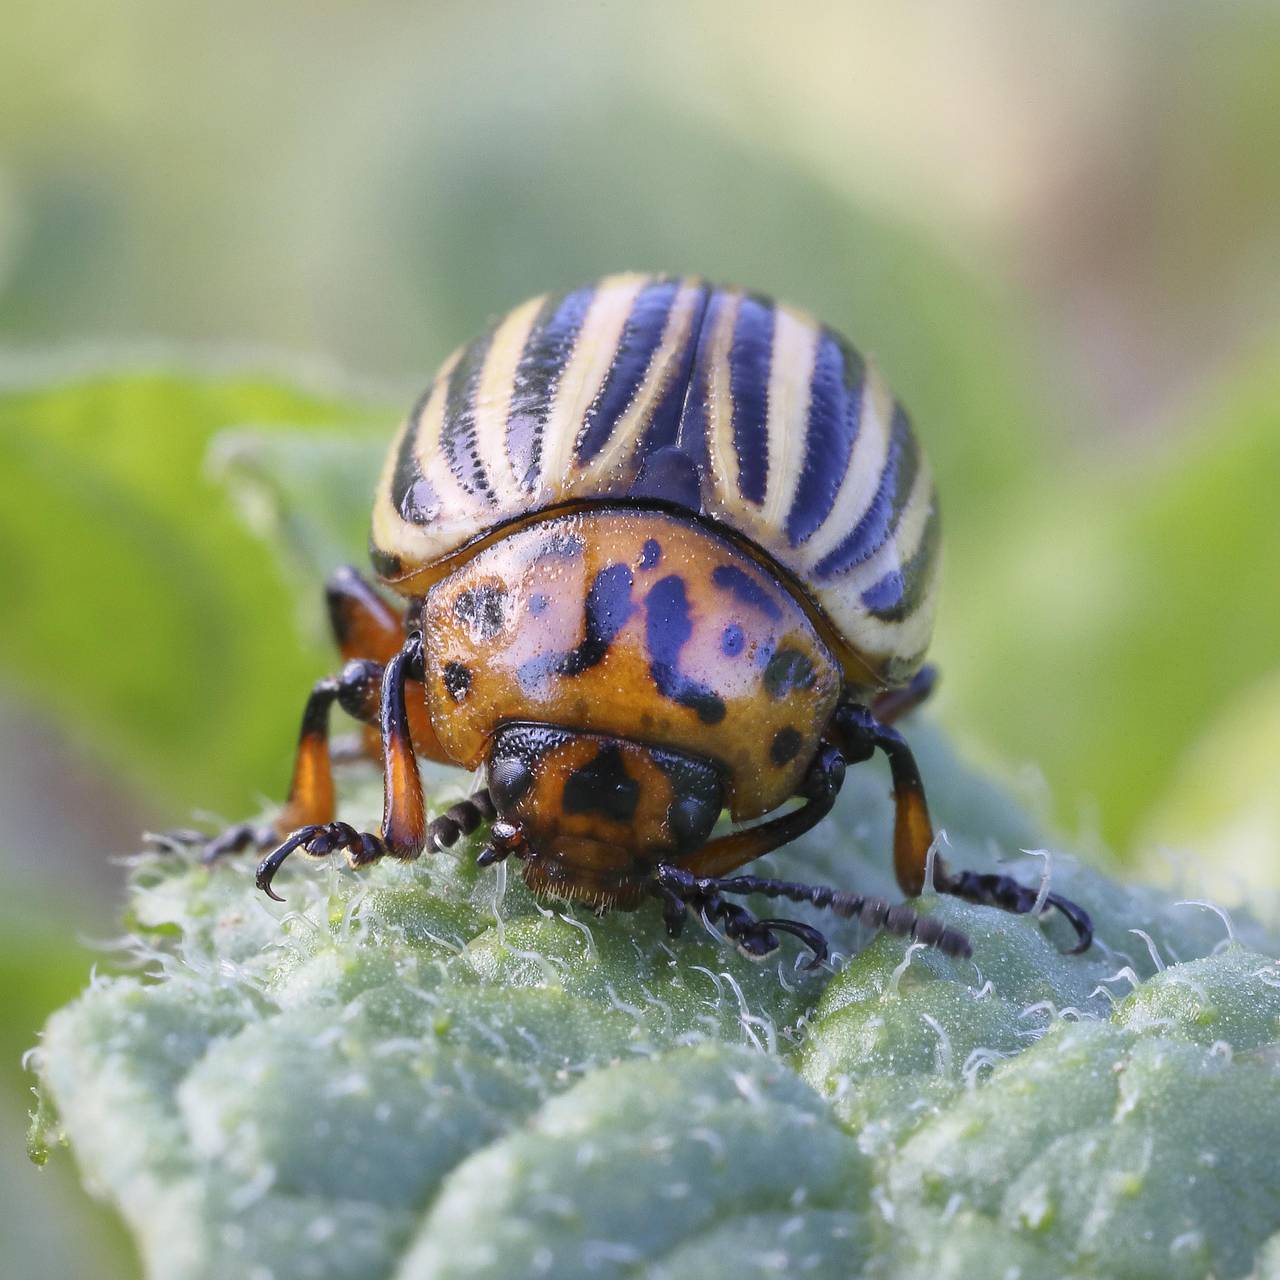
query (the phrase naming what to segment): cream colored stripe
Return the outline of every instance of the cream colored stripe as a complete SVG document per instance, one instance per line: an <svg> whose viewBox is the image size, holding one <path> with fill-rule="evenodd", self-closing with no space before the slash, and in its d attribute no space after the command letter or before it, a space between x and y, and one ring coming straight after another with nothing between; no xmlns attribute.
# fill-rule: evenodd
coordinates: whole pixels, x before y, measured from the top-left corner
<svg viewBox="0 0 1280 1280"><path fill-rule="evenodd" d="M920 653L927 647L934 629L941 575L935 573L926 593L914 610L900 622L885 622L863 611L845 633L853 646L875 664L886 658L904 658Z"/></svg>
<svg viewBox="0 0 1280 1280"><path fill-rule="evenodd" d="M774 332L768 387L767 432L768 462L761 518L766 527L781 531L793 503L805 456L812 381L818 346L819 332L811 317L779 304L775 311Z"/></svg>
<svg viewBox="0 0 1280 1280"><path fill-rule="evenodd" d="M921 457L911 491L893 532L873 555L839 579L841 589L861 593L877 582L887 574L906 565L919 549L933 503L933 481L928 465Z"/></svg>
<svg viewBox="0 0 1280 1280"><path fill-rule="evenodd" d="M574 445L587 410L599 391L616 357L619 342L637 295L652 277L642 275L618 275L601 281L583 319L573 351L561 374L543 432L540 484L542 490L559 496L571 485L570 462Z"/></svg>
<svg viewBox="0 0 1280 1280"><path fill-rule="evenodd" d="M742 294L725 294L708 343L708 366L706 376L706 438L710 478L716 489L714 497L721 512L733 511L741 507L739 468L732 432L733 404L731 381L730 355Z"/></svg>
<svg viewBox="0 0 1280 1280"><path fill-rule="evenodd" d="M474 400L474 416L477 447L482 467L490 482L499 505L522 498L522 492L506 449L506 431L517 368L538 313L545 301L545 295L530 300L511 311L499 324L492 337L476 388Z"/></svg>
<svg viewBox="0 0 1280 1280"><path fill-rule="evenodd" d="M935 500L933 481L926 461L922 455L913 485L893 536L868 560L827 587L828 592L838 592L840 600L847 602L847 617L840 620L847 639L876 666L889 658L903 658L922 652L927 645L933 630L939 582L936 562L921 569L931 577L926 593L912 611L899 621L885 621L872 616L861 604L860 595L887 574L905 568L920 550Z"/></svg>
<svg viewBox="0 0 1280 1280"><path fill-rule="evenodd" d="M659 346L652 357L641 384L628 407L620 417L606 444L582 471L579 483L585 492L609 485L629 463L656 411L681 368L688 343L697 337L692 332L693 323L701 308L703 290L700 280L681 284L674 298Z"/></svg>
<svg viewBox="0 0 1280 1280"><path fill-rule="evenodd" d="M807 565L811 568L834 549L857 525L872 501L880 485L887 460L894 403L893 396L869 359L865 368L858 434L830 514L802 548Z"/></svg>

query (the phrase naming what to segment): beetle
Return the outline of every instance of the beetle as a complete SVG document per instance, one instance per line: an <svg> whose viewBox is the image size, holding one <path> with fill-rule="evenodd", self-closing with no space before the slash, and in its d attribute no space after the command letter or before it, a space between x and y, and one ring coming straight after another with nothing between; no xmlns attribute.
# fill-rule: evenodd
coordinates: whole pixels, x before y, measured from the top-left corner
<svg viewBox="0 0 1280 1280"><path fill-rule="evenodd" d="M789 932L825 959L824 935L800 921L756 917L732 898L753 894L815 904L965 956L966 937L908 909L832 888L732 873L815 826L832 808L848 767L882 751L891 769L895 814L892 862L904 894L919 896L931 867L934 890L1015 912L1055 908L1073 924L1081 952L1093 937L1088 913L1056 893L1043 897L1006 875L954 871L930 851L934 836L918 766L893 721L928 696L934 672L923 664L934 621L940 544L937 502L929 466L905 414L875 369L841 335L787 304L694 278L623 274L520 304L446 361L397 434L379 484L372 517L371 558L381 584L406 602L400 611L351 568L328 583L329 614L345 667L315 686L306 704L289 798L273 824L235 826L206 846L206 859L251 846L276 846L259 865L256 884L270 896L278 867L295 849L318 857L342 849L353 867L448 846L491 821L482 864L515 857L535 893L623 910L657 898L673 934L692 911L717 924L748 955L767 956ZM334 702L366 726L365 745L384 764L384 820L376 833L335 820L328 723ZM483 787L428 823L417 757L484 772ZM712 832L726 809L737 829Z"/></svg>

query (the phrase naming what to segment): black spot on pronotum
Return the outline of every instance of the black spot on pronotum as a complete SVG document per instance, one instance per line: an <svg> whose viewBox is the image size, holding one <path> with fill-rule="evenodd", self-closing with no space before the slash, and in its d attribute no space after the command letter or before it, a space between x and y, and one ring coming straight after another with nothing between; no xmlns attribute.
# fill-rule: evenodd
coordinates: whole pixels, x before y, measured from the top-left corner
<svg viewBox="0 0 1280 1280"><path fill-rule="evenodd" d="M571 676L580 674L602 661L617 634L625 624L632 611L631 594L633 578L630 568L623 564L611 564L600 570L589 589L585 605L584 639L575 649L563 655L554 668L559 674Z"/></svg>
<svg viewBox="0 0 1280 1280"><path fill-rule="evenodd" d="M442 671L442 681L449 696L456 702L461 702L467 695L472 685L472 672L464 664L454 661L449 661L444 664Z"/></svg>
<svg viewBox="0 0 1280 1280"><path fill-rule="evenodd" d="M456 617L465 624L477 640L488 641L501 632L505 623L505 588L498 584L484 583L460 592L454 601L453 610Z"/></svg>
<svg viewBox="0 0 1280 1280"><path fill-rule="evenodd" d="M662 552L659 544L654 538L649 538L644 542L638 568L643 571L650 570L657 566L661 559Z"/></svg>
<svg viewBox="0 0 1280 1280"><path fill-rule="evenodd" d="M711 574L712 581L717 587L730 593L741 602L754 608L772 620L781 620L782 612L777 603L757 580L735 565L724 564L716 567Z"/></svg>
<svg viewBox="0 0 1280 1280"><path fill-rule="evenodd" d="M785 647L775 652L770 658L763 673L763 684L770 696L776 699L782 699L795 689L807 689L813 686L815 679L813 663L807 655L797 649Z"/></svg>
<svg viewBox="0 0 1280 1280"><path fill-rule="evenodd" d="M782 766L792 761L798 753L802 742L802 737L798 730L792 727L787 727L778 731L773 738L770 749L770 758L775 765Z"/></svg>
<svg viewBox="0 0 1280 1280"><path fill-rule="evenodd" d="M566 781L563 794L564 808L567 813L598 813L617 822L629 822L634 816L640 797L640 784L627 773L621 751L615 742L602 747L594 759L573 772Z"/></svg>
<svg viewBox="0 0 1280 1280"><path fill-rule="evenodd" d="M649 592L646 601L646 643L650 658L650 673L662 695L693 710L704 723L716 724L727 714L724 702L708 687L682 673L679 669L680 652L693 632L684 580L677 575L671 575L658 581Z"/></svg>
<svg viewBox="0 0 1280 1280"><path fill-rule="evenodd" d="M604 659L617 634L631 615L633 607L631 599L633 574L626 564L611 564L599 571L588 590L584 608L584 639L575 648L566 652L542 653L522 664L516 673L521 686L526 692L531 691L551 674L577 676L597 665ZM541 612L535 606L536 594L529 603L533 612Z"/></svg>
<svg viewBox="0 0 1280 1280"><path fill-rule="evenodd" d="M528 604L529 610L535 616L540 615L547 609L550 603L550 597L542 592L535 592L529 598Z"/></svg>
<svg viewBox="0 0 1280 1280"><path fill-rule="evenodd" d="M731 657L737 656L743 650L745 639L742 628L735 624L730 624L724 628L721 637L721 650L726 656Z"/></svg>

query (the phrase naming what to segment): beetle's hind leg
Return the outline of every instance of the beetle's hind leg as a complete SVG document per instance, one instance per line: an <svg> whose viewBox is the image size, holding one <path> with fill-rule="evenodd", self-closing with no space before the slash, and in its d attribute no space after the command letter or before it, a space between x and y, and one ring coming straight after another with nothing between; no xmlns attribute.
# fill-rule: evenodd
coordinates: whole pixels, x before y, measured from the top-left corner
<svg viewBox="0 0 1280 1280"><path fill-rule="evenodd" d="M936 666L929 664L922 667L905 687L884 692L873 700L871 710L876 720L883 725L891 725L924 703L932 696L938 681L938 672Z"/></svg>

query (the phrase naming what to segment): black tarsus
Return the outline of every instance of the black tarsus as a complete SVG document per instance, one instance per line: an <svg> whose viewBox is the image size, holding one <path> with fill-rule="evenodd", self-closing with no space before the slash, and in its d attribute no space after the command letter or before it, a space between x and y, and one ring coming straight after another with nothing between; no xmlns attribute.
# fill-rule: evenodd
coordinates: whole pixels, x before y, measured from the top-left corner
<svg viewBox="0 0 1280 1280"><path fill-rule="evenodd" d="M271 887L275 875L286 858L298 850L316 858L341 849L349 849L349 860L353 867L368 865L390 852L381 836L370 832L360 832L343 821L306 826L294 832L258 865L255 880L258 888L277 901L284 901ZM450 848L464 835L473 833L483 822L493 819L494 809L487 789L483 789L458 802L427 826L428 843L439 849Z"/></svg>
<svg viewBox="0 0 1280 1280"><path fill-rule="evenodd" d="M1010 876L997 873L979 873L967 870L958 872L944 871L945 877L938 885L939 890L976 904L992 906L1014 913L1028 913L1035 909L1039 891L1022 884ZM1087 911L1074 902L1050 891L1045 897L1041 910L1055 909L1066 918L1076 932L1079 941L1067 954L1080 954L1089 948L1093 939L1092 921Z"/></svg>
<svg viewBox="0 0 1280 1280"><path fill-rule="evenodd" d="M300 828L262 860L257 869L255 879L256 886L276 902L285 900L272 889L272 882L281 865L290 854L299 849L310 856L323 857L333 851L345 848L350 851L349 858L353 866L366 865L377 860L386 854L387 848L379 835L358 831L347 823L336 821L325 824L315 824Z"/></svg>

